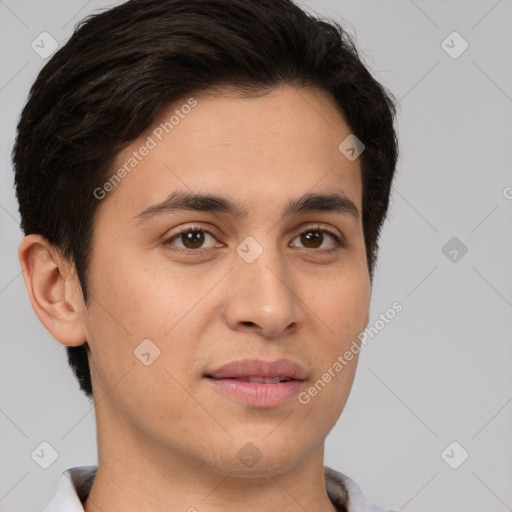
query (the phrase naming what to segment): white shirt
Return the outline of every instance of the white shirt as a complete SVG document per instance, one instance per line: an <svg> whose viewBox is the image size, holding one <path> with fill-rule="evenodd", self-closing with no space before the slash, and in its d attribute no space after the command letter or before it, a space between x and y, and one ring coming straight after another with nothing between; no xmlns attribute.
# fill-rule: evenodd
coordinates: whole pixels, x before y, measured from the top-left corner
<svg viewBox="0 0 512 512"><path fill-rule="evenodd" d="M90 490L97 466L80 466L65 470L60 477L56 494L43 512L85 512L79 494L83 497L84 501ZM379 507L369 504L363 495L361 490L351 478L325 466L326 488L331 501L340 511L355 512L396 512L396 511Z"/></svg>

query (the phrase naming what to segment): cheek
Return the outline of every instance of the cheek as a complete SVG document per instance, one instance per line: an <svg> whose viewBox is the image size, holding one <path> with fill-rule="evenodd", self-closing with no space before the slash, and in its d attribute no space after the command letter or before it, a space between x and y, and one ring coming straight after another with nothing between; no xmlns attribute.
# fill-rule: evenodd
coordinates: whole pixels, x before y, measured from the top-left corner
<svg viewBox="0 0 512 512"><path fill-rule="evenodd" d="M128 251L121 257L117 258L115 264L109 261L95 269L94 294L105 309L115 329L121 329L135 338L161 339L171 332L174 328L184 320L193 328L198 317L194 313L206 291L213 287L219 279L218 272L202 272L198 267L192 268L171 264L159 254L145 256L138 254L130 255Z"/></svg>
<svg viewBox="0 0 512 512"><path fill-rule="evenodd" d="M335 366L336 357L333 356L332 360L318 366L317 371L306 388L298 397L300 405L303 410L304 423L313 437L324 439L337 422L347 402L352 386L356 370L357 360L353 359L349 364L342 366Z"/></svg>
<svg viewBox="0 0 512 512"><path fill-rule="evenodd" d="M315 288L314 292L309 294L306 303L311 311L311 320L318 328L314 333L310 353L315 355L315 373L312 386L307 391L306 401L310 400L312 405L321 409L330 411L328 421L337 419L337 414L340 414L350 391L356 371L360 347L359 334L364 330L370 302L370 289L363 273L354 272L346 275L340 275Z"/></svg>
<svg viewBox="0 0 512 512"><path fill-rule="evenodd" d="M108 259L97 258L101 265L91 265L91 304L86 321L86 333L93 357L93 364L97 364L97 380L107 390L129 371L134 369L126 379L153 389L163 389L176 384L163 369L170 368L180 380L186 369L191 367L199 349L198 343L201 333L207 329L209 319L204 314L204 291L213 288L220 276L169 266L163 259L152 262L140 256L127 257L126 253L114 262ZM146 352L146 346L150 351L150 359L158 353L151 366L144 366L136 354ZM153 372L160 367L159 377Z"/></svg>
<svg viewBox="0 0 512 512"><path fill-rule="evenodd" d="M369 309L370 299L370 288L368 280L363 272L351 271L347 270L331 274L320 281L311 281L309 286L302 292L304 303L310 308L311 314L317 318L316 323L320 324L325 332L325 343L334 350L340 349L340 344L358 334L365 328L365 320Z"/></svg>

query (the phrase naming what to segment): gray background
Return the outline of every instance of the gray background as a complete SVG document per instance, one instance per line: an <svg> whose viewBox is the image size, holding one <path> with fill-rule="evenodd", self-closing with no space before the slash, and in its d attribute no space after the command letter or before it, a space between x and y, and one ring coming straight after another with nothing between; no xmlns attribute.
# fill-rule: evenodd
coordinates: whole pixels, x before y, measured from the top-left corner
<svg viewBox="0 0 512 512"><path fill-rule="evenodd" d="M363 350L354 386L343 415L326 442L326 464L354 478L371 502L405 511L430 511L503 512L512 510L512 270L512 199L511 147L512 143L512 1L310 0L301 4L340 21L355 38L371 71L400 99L398 120L401 154L389 218L385 225L371 305L371 325L397 300L404 308ZM1 261L0 274L0 430L1 434L0 511L42 510L54 495L60 473L71 466L97 464L94 413L67 366L65 348L53 340L34 314L26 293L16 252L21 236L10 158L15 126L31 84L45 61L31 49L31 42L45 30L63 45L77 21L94 11L114 4L99 0L46 1L0 0L1 79L0 194ZM32 460L31 453L44 440L58 451L58 459L45 471ZM470 44L459 58L450 57L440 44L455 30ZM454 263L441 249L454 236L469 249ZM453 440L460 444L446 458L455 465L465 448L470 457L457 469L452 469L440 455ZM454 52L461 48L460 41L447 39Z"/></svg>

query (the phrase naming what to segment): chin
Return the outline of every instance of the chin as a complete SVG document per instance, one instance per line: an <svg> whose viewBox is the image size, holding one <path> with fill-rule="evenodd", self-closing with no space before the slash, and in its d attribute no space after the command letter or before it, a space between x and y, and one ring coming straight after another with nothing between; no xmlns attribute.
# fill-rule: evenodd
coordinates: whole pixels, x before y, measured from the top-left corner
<svg viewBox="0 0 512 512"><path fill-rule="evenodd" d="M267 425L256 433L254 427L246 430L242 429L237 433L230 431L234 438L230 441L231 447L221 452L222 464L229 471L239 476L268 476L268 473L275 474L283 473L294 468L321 444L319 440L308 439L296 428L285 427L284 424L276 427L275 423L271 428Z"/></svg>

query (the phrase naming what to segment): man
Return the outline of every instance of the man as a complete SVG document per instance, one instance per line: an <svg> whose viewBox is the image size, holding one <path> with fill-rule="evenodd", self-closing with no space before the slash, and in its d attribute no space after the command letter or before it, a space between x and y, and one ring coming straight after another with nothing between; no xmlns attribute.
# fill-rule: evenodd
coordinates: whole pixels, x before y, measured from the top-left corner
<svg viewBox="0 0 512 512"><path fill-rule="evenodd" d="M28 294L36 314L55 339L67 347L69 361L83 391L95 401L99 466L70 468L62 475L57 494L45 512L152 511L385 511L369 504L353 479L323 466L325 438L337 421L348 398L356 370L360 336L369 322L369 307L380 229L385 218L398 154L392 97L367 71L342 28L308 15L289 0L132 0L82 22L66 45L55 54L38 76L20 120L13 156L24 238L18 251ZM353 358L339 360L350 348Z"/></svg>

